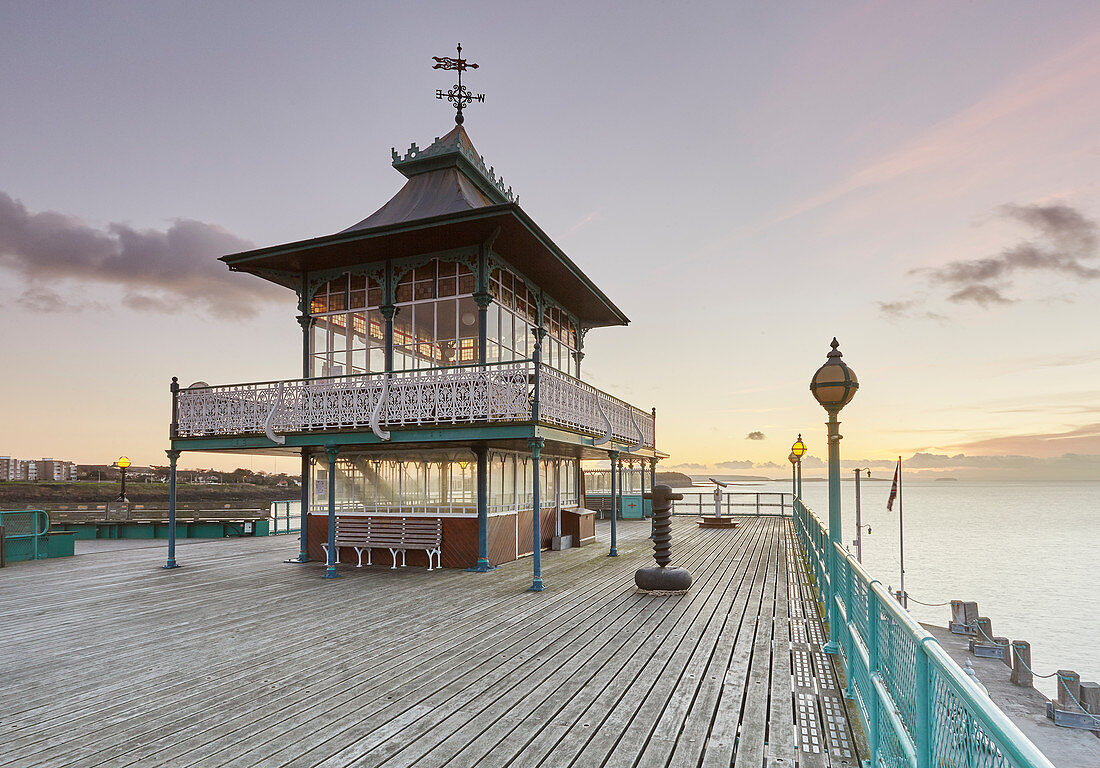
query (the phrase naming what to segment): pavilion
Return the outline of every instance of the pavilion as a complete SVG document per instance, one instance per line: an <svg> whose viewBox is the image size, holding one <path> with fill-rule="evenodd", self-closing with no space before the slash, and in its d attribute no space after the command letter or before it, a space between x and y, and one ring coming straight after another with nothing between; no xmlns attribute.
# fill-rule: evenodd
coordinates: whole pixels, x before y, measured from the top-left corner
<svg viewBox="0 0 1100 768"><path fill-rule="evenodd" d="M384 206L351 227L331 235L223 256L228 267L283 286L297 293L302 338L301 379L216 386L172 384L170 516L175 506L174 473L181 450L301 456L302 540L298 562L327 558L331 578L340 553L333 534L342 520L426 519L440 522L442 534L440 565L484 570L528 554L534 555L534 589L541 588L541 552L565 535L578 545L594 539L594 518L586 507L581 460L606 461L616 477L621 454L639 467L648 462L651 483L659 455L655 442L655 410L641 410L582 381L583 340L591 329L627 325L628 318L520 207L518 198L483 160L463 126L461 98L455 128L422 150L414 143L403 155L391 149L392 165L407 181ZM428 553L408 550L408 562L432 564ZM176 566L172 533L167 568Z"/></svg>

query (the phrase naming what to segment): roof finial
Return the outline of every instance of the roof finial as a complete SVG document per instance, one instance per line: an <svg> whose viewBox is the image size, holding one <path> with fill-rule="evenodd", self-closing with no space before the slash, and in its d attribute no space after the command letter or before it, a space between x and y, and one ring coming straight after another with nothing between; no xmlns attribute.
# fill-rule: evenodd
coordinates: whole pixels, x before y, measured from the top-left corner
<svg viewBox="0 0 1100 768"><path fill-rule="evenodd" d="M469 63L461 57L461 43L457 47L458 54L457 58L445 57L432 57L436 63L432 69L454 70L458 72L458 84L445 93L441 90L437 90L436 95L437 99L448 99L456 108L455 123L461 126L464 121L463 112L464 107L474 101L483 102L485 98L484 94L474 94L464 87L461 80L462 72L468 69L477 69L479 65L475 63Z"/></svg>

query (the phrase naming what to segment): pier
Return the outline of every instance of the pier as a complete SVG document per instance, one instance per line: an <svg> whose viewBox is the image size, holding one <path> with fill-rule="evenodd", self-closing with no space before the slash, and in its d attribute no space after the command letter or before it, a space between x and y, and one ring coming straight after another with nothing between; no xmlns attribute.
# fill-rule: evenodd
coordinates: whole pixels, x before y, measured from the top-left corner
<svg viewBox="0 0 1100 768"><path fill-rule="evenodd" d="M0 750L9 766L241 766L643 765L854 766L859 764L839 684L821 647L825 639L790 517L745 517L737 531L700 529L690 518L673 520L674 563L691 568L696 581L688 595L639 594L633 584L634 569L652 562L648 523L619 525L618 558L607 558L609 524L598 523L598 542L545 557L546 592L526 593L531 564L525 558L486 574L340 565L341 580L320 580L324 564L283 564L293 543L282 537L180 543L181 569L162 571L163 549L152 542L66 562L42 561L5 571L0 663L6 691Z"/></svg>

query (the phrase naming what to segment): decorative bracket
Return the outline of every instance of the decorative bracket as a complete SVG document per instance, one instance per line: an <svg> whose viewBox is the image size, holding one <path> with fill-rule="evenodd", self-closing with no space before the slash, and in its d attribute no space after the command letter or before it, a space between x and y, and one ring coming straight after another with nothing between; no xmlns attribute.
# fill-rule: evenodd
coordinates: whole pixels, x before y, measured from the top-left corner
<svg viewBox="0 0 1100 768"><path fill-rule="evenodd" d="M391 374L387 373L383 378L382 388L380 394L379 399L372 412L370 423L371 428L374 433L380 440L389 441L391 436L391 432L380 429L380 415L388 397L389 389L389 383Z"/></svg>
<svg viewBox="0 0 1100 768"><path fill-rule="evenodd" d="M281 435L275 435L272 428L272 422L276 412L282 404L284 392L284 382L280 380L277 384L277 394L276 399L266 418L264 428L266 437L272 442L279 445L285 445L285 436Z"/></svg>

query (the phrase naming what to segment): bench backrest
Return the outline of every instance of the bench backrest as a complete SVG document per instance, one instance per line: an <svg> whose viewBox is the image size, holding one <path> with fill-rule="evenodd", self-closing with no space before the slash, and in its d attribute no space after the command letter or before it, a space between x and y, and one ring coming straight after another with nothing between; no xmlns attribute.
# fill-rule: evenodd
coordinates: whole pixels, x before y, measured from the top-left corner
<svg viewBox="0 0 1100 768"><path fill-rule="evenodd" d="M370 517L336 517L336 535L338 539L363 541L374 545L398 548L407 546L416 548L441 546L442 538L442 520L438 518Z"/></svg>

